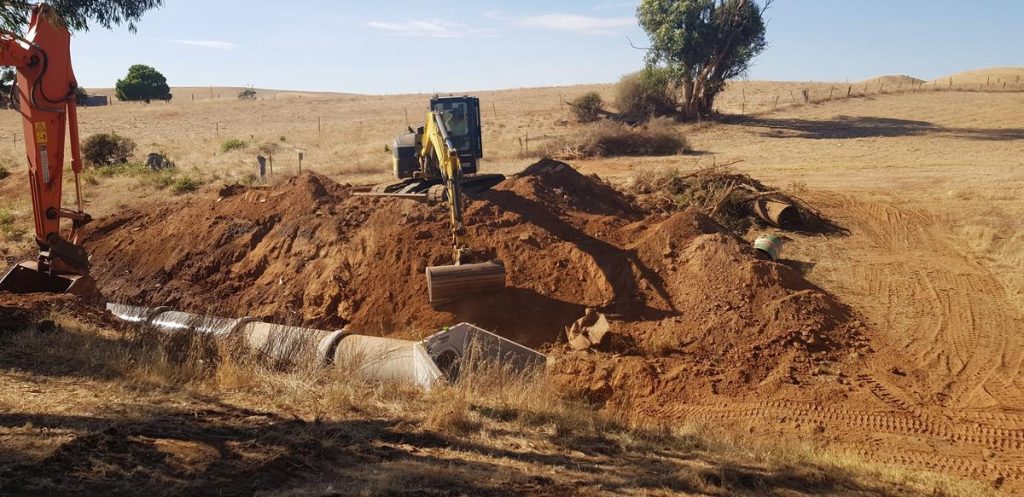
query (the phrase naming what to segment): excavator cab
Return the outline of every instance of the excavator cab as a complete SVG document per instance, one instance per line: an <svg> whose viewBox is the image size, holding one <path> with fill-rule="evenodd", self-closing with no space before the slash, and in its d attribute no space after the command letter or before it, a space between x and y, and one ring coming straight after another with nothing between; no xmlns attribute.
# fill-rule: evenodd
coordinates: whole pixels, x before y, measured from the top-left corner
<svg viewBox="0 0 1024 497"><path fill-rule="evenodd" d="M448 136L453 146L458 152L463 174L476 174L479 169L479 161L483 156L482 133L479 98L467 96L434 96L430 102L430 110L440 116L447 128ZM403 179L425 176L435 176L440 173L433 171L422 171L418 154L421 148L422 138L425 128L422 126L417 129L400 135L396 138L392 148L394 172L396 178Z"/></svg>
<svg viewBox="0 0 1024 497"><path fill-rule="evenodd" d="M478 162L483 156L479 98L463 96L461 97L434 97L430 104L434 112L440 114L444 120L452 143L458 152L463 174L475 174L479 171Z"/></svg>

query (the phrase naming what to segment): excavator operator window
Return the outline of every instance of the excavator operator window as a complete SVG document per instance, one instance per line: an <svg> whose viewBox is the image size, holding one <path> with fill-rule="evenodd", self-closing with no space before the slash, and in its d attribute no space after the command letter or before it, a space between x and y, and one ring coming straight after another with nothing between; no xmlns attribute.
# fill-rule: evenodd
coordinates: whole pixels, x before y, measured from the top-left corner
<svg viewBox="0 0 1024 497"><path fill-rule="evenodd" d="M449 136L452 141L454 146L459 150L465 150L469 147L471 139L468 111L467 105L463 102L443 102L435 104L435 112L441 112L443 120L447 128Z"/></svg>

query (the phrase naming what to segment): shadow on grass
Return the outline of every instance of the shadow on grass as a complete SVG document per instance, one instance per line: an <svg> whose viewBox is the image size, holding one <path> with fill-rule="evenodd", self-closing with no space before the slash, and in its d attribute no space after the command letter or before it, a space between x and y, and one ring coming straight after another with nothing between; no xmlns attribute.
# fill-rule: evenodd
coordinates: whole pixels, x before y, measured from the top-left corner
<svg viewBox="0 0 1024 497"><path fill-rule="evenodd" d="M834 139L919 136L932 135L984 141L1005 141L1024 140L1024 128L957 128L945 127L926 121L864 116L840 116L829 119L814 120L810 119L761 117L751 116L727 116L722 118L722 123L765 128L760 135L773 138Z"/></svg>
<svg viewBox="0 0 1024 497"><path fill-rule="evenodd" d="M128 417L0 413L0 428L12 439L53 433L74 434L49 454L35 457L21 452L16 442L0 447L0 487L4 495L187 495L249 496L258 493L262 495L563 495L568 494L678 492L745 495L789 495L869 492L873 495L894 495L881 486L860 481L844 471L812 465L777 470L713 460L704 452L675 448L629 449L606 437L562 438L557 450L546 453L477 442L413 428L407 419L366 419L311 423L219 404L203 411L145 408Z"/></svg>

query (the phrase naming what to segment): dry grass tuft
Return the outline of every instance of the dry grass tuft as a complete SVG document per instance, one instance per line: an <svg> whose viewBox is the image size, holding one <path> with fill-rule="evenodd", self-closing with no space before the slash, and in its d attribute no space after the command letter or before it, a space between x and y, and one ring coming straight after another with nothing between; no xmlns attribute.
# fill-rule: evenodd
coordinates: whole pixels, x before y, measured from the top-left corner
<svg viewBox="0 0 1024 497"><path fill-rule="evenodd" d="M671 119L656 119L645 124L634 127L623 123L608 120L586 125L571 135L559 137L542 149L544 155L567 160L598 157L633 156L664 156L681 154L689 149L688 144Z"/></svg>
<svg viewBox="0 0 1024 497"><path fill-rule="evenodd" d="M211 408L196 408L195 427L169 426L177 437L216 426L216 413L241 408L246 418L278 420L245 445L246 457L258 462L287 456L293 476L287 488L322 491L344 481L349 491L386 492L403 485L473 494L482 478L512 494L525 492L538 481L563 491L583 478L591 485L584 491L602 495L625 493L660 495L676 492L755 495L780 491L792 495L820 494L855 495L898 488L906 495L986 495L984 488L955 479L866 463L852 455L823 451L799 444L788 445L744 439L734 431L685 422L668 425L613 412L598 412L585 403L560 396L558 385L545 375L516 374L491 364L476 364L455 385L441 385L426 393L404 387L361 382L352 371L267 360L234 336L218 340L188 332L168 334L151 330L111 330L78 322L66 316L55 316L56 326L25 330L5 337L4 350L7 363L19 358L26 368L48 368L41 377L74 375L127 385L136 391L122 401L138 406L142 396L161 391L160 408L174 391L192 392L186 404L212 398ZM349 473L345 466L323 462L367 457L377 465ZM130 470L160 468L147 461L133 461ZM109 455L98 451L88 456L103 462ZM342 474L324 475L327 467L341 468ZM61 402L61 410L75 408L74 403ZM104 437L114 437L120 431L106 431ZM110 471L121 470L112 459ZM109 388L96 394L109 395Z"/></svg>

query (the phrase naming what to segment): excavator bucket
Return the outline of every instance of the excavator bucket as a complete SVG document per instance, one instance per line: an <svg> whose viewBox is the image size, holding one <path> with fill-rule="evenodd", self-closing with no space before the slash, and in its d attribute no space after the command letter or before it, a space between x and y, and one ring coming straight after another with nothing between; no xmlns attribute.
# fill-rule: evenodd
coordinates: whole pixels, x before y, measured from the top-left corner
<svg viewBox="0 0 1024 497"><path fill-rule="evenodd" d="M426 274L429 302L434 305L450 302L469 296L503 290L506 282L506 271L504 263L500 259L482 263L433 266L426 268Z"/></svg>
<svg viewBox="0 0 1024 497"><path fill-rule="evenodd" d="M5 291L16 294L39 293L66 293L76 295L90 301L99 301L101 297L93 278L87 275L52 275L38 270L35 262L30 261L14 265L0 280L0 291Z"/></svg>

